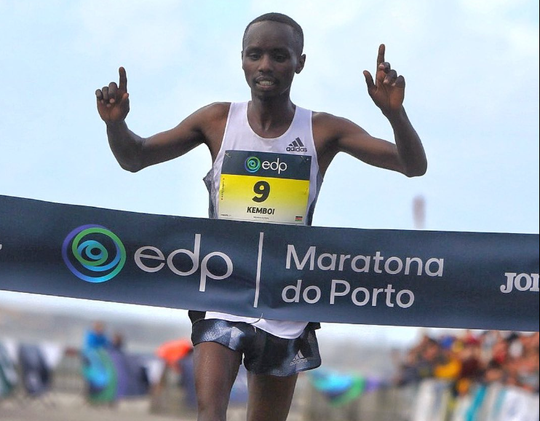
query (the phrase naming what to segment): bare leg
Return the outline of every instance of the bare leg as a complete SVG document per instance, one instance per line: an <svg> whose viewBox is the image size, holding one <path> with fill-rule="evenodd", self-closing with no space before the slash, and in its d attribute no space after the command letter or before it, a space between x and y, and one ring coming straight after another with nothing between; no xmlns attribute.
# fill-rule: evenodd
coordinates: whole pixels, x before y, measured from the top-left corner
<svg viewBox="0 0 540 421"><path fill-rule="evenodd" d="M195 348L194 355L196 386L198 405L198 421L225 421L231 390L238 372L239 366L241 362L241 354L217 343L209 342L198 344Z"/></svg>
<svg viewBox="0 0 540 421"><path fill-rule="evenodd" d="M281 377L266 375L259 375L248 373L249 398L247 421L286 421L290 409L298 375L286 377Z"/></svg>

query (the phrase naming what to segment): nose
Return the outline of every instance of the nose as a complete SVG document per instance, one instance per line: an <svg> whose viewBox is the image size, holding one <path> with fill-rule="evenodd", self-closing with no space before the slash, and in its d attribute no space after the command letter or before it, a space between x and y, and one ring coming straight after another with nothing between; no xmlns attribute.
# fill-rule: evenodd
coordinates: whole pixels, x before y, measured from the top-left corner
<svg viewBox="0 0 540 421"><path fill-rule="evenodd" d="M260 59L259 62L258 71L262 73L267 73L272 71L273 69L273 65L271 57L267 54L263 54Z"/></svg>

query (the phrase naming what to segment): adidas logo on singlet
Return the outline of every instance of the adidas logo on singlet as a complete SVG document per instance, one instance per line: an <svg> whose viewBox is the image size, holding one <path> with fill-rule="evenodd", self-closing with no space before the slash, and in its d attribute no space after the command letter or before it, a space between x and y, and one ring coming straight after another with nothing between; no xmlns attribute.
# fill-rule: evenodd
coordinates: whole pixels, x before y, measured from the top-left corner
<svg viewBox="0 0 540 421"><path fill-rule="evenodd" d="M299 350L295 357L293 359L290 364L291 366L294 365L302 363L306 363L308 361L307 358L306 359L300 350Z"/></svg>
<svg viewBox="0 0 540 421"><path fill-rule="evenodd" d="M307 149L299 137L297 137L294 141L287 146L286 151L291 152L307 152Z"/></svg>

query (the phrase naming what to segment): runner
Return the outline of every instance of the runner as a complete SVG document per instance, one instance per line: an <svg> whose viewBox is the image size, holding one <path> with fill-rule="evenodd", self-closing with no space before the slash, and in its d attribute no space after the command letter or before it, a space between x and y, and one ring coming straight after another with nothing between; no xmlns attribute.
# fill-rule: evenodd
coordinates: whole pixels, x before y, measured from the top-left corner
<svg viewBox="0 0 540 421"><path fill-rule="evenodd" d="M290 97L293 78L303 70L306 60L302 28L288 16L270 12L248 23L242 41L242 65L252 100L242 103L213 103L196 111L172 129L146 138L139 137L129 129L125 121L129 111L126 70L120 67L118 85L114 82L96 91L98 112L106 124L110 147L122 168L133 172L181 156L202 144L208 147L213 164L205 180L210 196L210 217L258 222L309 225L324 175L334 157L342 151L370 165L399 172L409 177L420 176L426 172L427 163L422 144L403 107L405 81L385 60L385 45L379 47L375 77L364 70L368 93L392 126L394 133L394 143L374 137L358 125L346 119L322 112L313 112L295 105ZM315 332L318 324L255 319L214 312L189 312L192 319L199 421L225 420L231 389L242 361L249 372L248 421L283 421L287 418L299 372L317 367L321 364Z"/></svg>

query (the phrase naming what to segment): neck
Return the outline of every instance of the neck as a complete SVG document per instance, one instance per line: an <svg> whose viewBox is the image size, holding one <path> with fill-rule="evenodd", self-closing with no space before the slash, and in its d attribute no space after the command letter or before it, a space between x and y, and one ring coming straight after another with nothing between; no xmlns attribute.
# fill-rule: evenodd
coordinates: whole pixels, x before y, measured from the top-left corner
<svg viewBox="0 0 540 421"><path fill-rule="evenodd" d="M278 98L267 99L253 98L248 105L248 121L253 130L259 135L263 137L277 137L283 134L289 127L294 117L296 107L289 98L284 99Z"/></svg>

